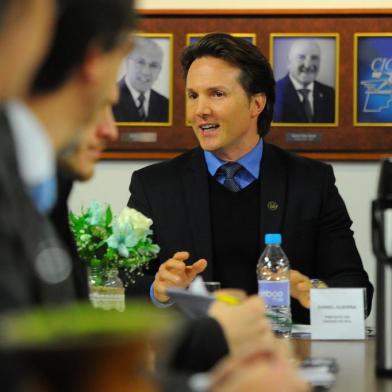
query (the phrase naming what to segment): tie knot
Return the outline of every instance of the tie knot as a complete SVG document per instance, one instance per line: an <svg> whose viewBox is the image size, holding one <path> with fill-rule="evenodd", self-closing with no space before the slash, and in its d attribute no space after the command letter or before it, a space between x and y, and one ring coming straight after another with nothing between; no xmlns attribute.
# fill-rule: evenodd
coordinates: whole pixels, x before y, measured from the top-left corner
<svg viewBox="0 0 392 392"><path fill-rule="evenodd" d="M141 93L140 94L138 98L138 102L139 100L140 105L144 105L143 104L145 100L145 96L143 92Z"/></svg>
<svg viewBox="0 0 392 392"><path fill-rule="evenodd" d="M310 92L310 90L306 88L302 88L304 89L299 89L298 91L302 96L305 99L307 99Z"/></svg>
<svg viewBox="0 0 392 392"><path fill-rule="evenodd" d="M222 172L226 179L233 179L234 177L237 173L242 167L239 163L235 162L229 162L221 166L219 170Z"/></svg>

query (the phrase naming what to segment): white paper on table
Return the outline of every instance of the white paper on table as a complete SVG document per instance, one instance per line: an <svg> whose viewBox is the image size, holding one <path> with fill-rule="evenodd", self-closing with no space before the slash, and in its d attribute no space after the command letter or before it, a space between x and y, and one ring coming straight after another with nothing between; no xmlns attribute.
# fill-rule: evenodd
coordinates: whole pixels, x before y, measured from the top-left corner
<svg viewBox="0 0 392 392"><path fill-rule="evenodd" d="M326 289L311 289L311 308L310 310L312 339L329 340L350 340L365 339L364 304L364 293L362 288L328 288Z"/></svg>
<svg viewBox="0 0 392 392"><path fill-rule="evenodd" d="M188 317L193 318L202 316L206 315L209 307L214 300L214 296L209 293L205 288L202 277L196 277L194 281L191 284L188 289L176 288L171 288L167 289L168 295L173 299L175 303Z"/></svg>

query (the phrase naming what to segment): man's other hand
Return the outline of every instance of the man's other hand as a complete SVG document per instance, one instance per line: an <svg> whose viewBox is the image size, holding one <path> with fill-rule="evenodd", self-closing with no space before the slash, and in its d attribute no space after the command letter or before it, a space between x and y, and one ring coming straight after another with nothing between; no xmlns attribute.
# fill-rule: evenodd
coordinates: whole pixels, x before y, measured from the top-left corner
<svg viewBox="0 0 392 392"><path fill-rule="evenodd" d="M303 306L308 309L310 308L310 290L312 286L311 280L306 276L295 270L290 270L290 284L291 296L298 300L301 304Z"/></svg>

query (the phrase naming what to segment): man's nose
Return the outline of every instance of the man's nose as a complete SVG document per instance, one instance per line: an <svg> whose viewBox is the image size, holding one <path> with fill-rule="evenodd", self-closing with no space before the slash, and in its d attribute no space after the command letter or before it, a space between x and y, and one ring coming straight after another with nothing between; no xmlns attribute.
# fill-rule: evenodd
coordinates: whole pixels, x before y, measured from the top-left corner
<svg viewBox="0 0 392 392"><path fill-rule="evenodd" d="M311 57L310 56L306 56L304 60L304 65L307 69L308 68L312 65Z"/></svg>
<svg viewBox="0 0 392 392"><path fill-rule="evenodd" d="M150 64L147 63L143 65L141 69L142 74L146 75L150 75L151 73L151 68Z"/></svg>
<svg viewBox="0 0 392 392"><path fill-rule="evenodd" d="M204 117L210 115L212 112L211 106L209 101L207 98L199 97L198 101L197 102L196 112L197 116L202 117Z"/></svg>

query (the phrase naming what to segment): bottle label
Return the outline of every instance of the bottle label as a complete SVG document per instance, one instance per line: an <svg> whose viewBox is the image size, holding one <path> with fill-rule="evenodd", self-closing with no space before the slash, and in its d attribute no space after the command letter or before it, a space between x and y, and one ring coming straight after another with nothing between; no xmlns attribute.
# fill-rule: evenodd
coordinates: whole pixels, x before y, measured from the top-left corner
<svg viewBox="0 0 392 392"><path fill-rule="evenodd" d="M275 306L281 306L290 307L290 292L289 281L274 281L258 280L258 289L259 295L263 298L265 303L268 307Z"/></svg>

